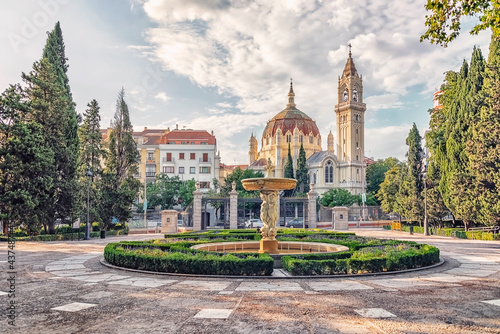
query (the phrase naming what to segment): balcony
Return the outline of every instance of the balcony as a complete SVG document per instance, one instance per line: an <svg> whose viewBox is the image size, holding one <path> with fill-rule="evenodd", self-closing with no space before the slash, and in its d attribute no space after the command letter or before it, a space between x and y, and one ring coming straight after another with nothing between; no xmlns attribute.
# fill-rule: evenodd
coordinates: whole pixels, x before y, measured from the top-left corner
<svg viewBox="0 0 500 334"><path fill-rule="evenodd" d="M147 172L145 173L146 177L155 177L156 173L157 172Z"/></svg>
<svg viewBox="0 0 500 334"><path fill-rule="evenodd" d="M172 158L168 160L167 159L166 157L163 157L162 160L163 163L171 164L175 164L175 158Z"/></svg>
<svg viewBox="0 0 500 334"><path fill-rule="evenodd" d="M199 159L199 163L202 164L206 164L211 165L211 162L212 164L211 158L206 159L200 158Z"/></svg>
<svg viewBox="0 0 500 334"><path fill-rule="evenodd" d="M156 164L155 159L147 159L146 162L148 164L155 164L155 162Z"/></svg>

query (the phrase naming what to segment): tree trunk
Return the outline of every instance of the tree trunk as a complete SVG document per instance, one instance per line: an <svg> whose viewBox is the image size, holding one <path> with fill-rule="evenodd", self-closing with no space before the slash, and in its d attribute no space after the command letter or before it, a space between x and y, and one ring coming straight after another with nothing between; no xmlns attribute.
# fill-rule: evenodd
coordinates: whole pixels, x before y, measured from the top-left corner
<svg viewBox="0 0 500 334"><path fill-rule="evenodd" d="M56 232L56 227L55 229L56 224L55 221L50 221L48 224L48 234L55 234Z"/></svg>

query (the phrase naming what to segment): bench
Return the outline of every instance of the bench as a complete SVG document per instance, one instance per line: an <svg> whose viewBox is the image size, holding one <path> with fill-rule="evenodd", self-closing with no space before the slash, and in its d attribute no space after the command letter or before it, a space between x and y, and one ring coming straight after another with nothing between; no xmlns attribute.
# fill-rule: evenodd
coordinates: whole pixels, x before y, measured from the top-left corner
<svg viewBox="0 0 500 334"><path fill-rule="evenodd" d="M500 232L500 226L493 226L489 227L483 227L469 228L468 231L478 231L487 232L498 233L499 230Z"/></svg>

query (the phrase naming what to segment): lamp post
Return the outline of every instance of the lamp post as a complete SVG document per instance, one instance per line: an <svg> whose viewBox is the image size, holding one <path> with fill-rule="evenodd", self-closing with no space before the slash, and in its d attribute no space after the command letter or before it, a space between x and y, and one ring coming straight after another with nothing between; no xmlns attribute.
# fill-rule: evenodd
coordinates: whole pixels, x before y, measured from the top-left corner
<svg viewBox="0 0 500 334"><path fill-rule="evenodd" d="M361 178L362 190L364 195L362 195L363 201L363 209L362 216L363 216L365 209L364 211L366 204L365 205L366 195L366 184L365 167L364 156L364 152L362 148L358 146L357 149L358 150L360 151L361 155L361 159L359 159L357 160L361 162L361 169L362 173ZM364 221L364 216L363 219Z"/></svg>
<svg viewBox="0 0 500 334"><path fill-rule="evenodd" d="M86 172L86 176L88 181L87 196L87 218L86 222L85 235L84 240L90 240L90 230L89 217L90 219L89 210L90 188L90 185L91 179L93 175L89 167Z"/></svg>
<svg viewBox="0 0 500 334"><path fill-rule="evenodd" d="M427 195L426 178L427 166L428 165L424 164L423 174L424 188L424 236L428 236L429 234L428 225L427 206Z"/></svg>

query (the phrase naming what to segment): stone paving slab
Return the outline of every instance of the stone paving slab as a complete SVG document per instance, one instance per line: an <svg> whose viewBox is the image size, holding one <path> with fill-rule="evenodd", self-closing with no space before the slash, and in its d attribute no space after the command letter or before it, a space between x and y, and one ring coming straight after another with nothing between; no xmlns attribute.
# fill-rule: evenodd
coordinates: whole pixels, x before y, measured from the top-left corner
<svg viewBox="0 0 500 334"><path fill-rule="evenodd" d="M483 303L492 304L490 305L500 306L500 299L495 299L497 300L491 300L483 301Z"/></svg>
<svg viewBox="0 0 500 334"><path fill-rule="evenodd" d="M366 308L364 309L358 309L354 310L355 312L364 317L369 318L384 318L397 317L394 314L384 309L380 308Z"/></svg>
<svg viewBox="0 0 500 334"><path fill-rule="evenodd" d="M360 290L369 290L374 288L357 282L351 281L338 281L328 282L320 281L318 282L309 282L307 283L313 290L318 291L328 291L341 290L345 291Z"/></svg>
<svg viewBox="0 0 500 334"><path fill-rule="evenodd" d="M475 279L477 277L467 276L461 276L442 273L438 274L436 274L420 277L420 279L429 281L433 281L447 283L458 283L466 281Z"/></svg>
<svg viewBox="0 0 500 334"><path fill-rule="evenodd" d="M385 279L378 279L370 280L370 283L390 288L394 288L399 289L411 287L422 286L436 286L440 284L435 282L427 281L422 280L417 278L387 278Z"/></svg>
<svg viewBox="0 0 500 334"><path fill-rule="evenodd" d="M207 281L185 280L171 286L169 288L178 289L190 289L199 290L220 291L224 290L232 283L227 281Z"/></svg>
<svg viewBox="0 0 500 334"><path fill-rule="evenodd" d="M116 285L122 285L136 287L144 287L151 288L158 287L170 284L178 281L176 280L163 280L147 278L125 278L127 279L123 279L112 281L107 282L107 284Z"/></svg>
<svg viewBox="0 0 500 334"><path fill-rule="evenodd" d="M83 303L75 302L57 307L52 308L52 310L70 312L77 312L86 309L96 306L98 305L96 304Z"/></svg>
<svg viewBox="0 0 500 334"><path fill-rule="evenodd" d="M237 291L303 291L303 289L298 283L285 281L279 282L262 282L256 281L258 282L244 282L240 283L236 290Z"/></svg>
<svg viewBox="0 0 500 334"><path fill-rule="evenodd" d="M203 309L194 316L194 318L198 318L219 319L226 319L230 316L233 311L234 310L226 309Z"/></svg>

